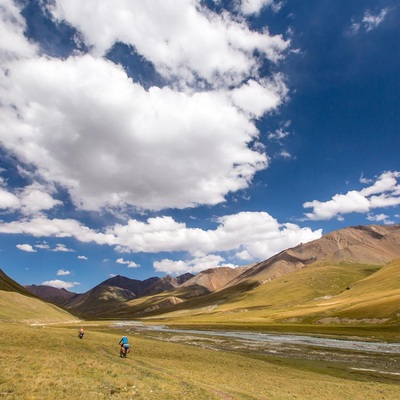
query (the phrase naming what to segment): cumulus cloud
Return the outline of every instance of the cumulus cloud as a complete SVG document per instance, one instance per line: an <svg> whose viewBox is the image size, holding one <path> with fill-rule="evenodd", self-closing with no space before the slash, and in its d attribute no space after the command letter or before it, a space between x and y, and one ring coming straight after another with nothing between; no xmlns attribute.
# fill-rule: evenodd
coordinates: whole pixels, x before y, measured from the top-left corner
<svg viewBox="0 0 400 400"><path fill-rule="evenodd" d="M320 230L314 232L308 228L301 228L294 224L279 224L277 220L265 212L240 212L240 213L217 218L218 226L213 230L206 230L188 227L185 223L180 223L169 217L150 218L145 222L131 220L125 225L117 224L108 230L107 234L115 237L121 250L126 249L130 251L140 252L185 251L195 254L199 252L206 254L218 252L245 249L255 258L266 258L288 247L304 242L316 239L322 235Z"/></svg>
<svg viewBox="0 0 400 400"><path fill-rule="evenodd" d="M204 270L211 268L221 267L224 266L233 268L237 266L229 263L225 263L224 258L220 256L211 254L203 257L197 257L190 260L185 261L183 260L175 261L168 259L164 259L160 261L156 261L153 265L155 270L159 272L163 272L167 274L173 274L178 275L186 273L191 273L195 274Z"/></svg>
<svg viewBox="0 0 400 400"><path fill-rule="evenodd" d="M204 256L218 252L234 251L238 253L246 251L247 258L258 259L265 259L289 247L321 237L321 230L313 231L309 228L302 228L297 225L288 223L281 224L266 212L241 212L236 214L219 217L216 221L216 228L206 230L189 226L168 216L149 218L145 222L134 219L129 220L126 224L116 224L107 228L102 232L93 230L74 220L47 219L43 217L6 223L0 221L0 233L29 234L38 237L72 237L80 241L115 246L118 251L152 253L185 251L196 257L200 254ZM120 262L128 262L120 258Z"/></svg>
<svg viewBox="0 0 400 400"><path fill-rule="evenodd" d="M116 263L125 265L129 268L138 268L139 266L138 264L132 261L125 260L122 258L120 258L116 260Z"/></svg>
<svg viewBox="0 0 400 400"><path fill-rule="evenodd" d="M93 242L100 244L117 244L114 236L95 231L85 226L78 221L71 219L57 219L59 218L49 219L43 215L38 217L28 218L19 220L15 220L11 222L0 222L0 233L15 234L25 234L37 237L60 237L58 238L72 237L84 243Z"/></svg>
<svg viewBox="0 0 400 400"><path fill-rule="evenodd" d="M376 208L381 208L400 205L400 187L398 180L400 177L400 172L396 171L389 171L381 174L372 185L365 188L359 191L352 190L344 194L335 194L332 199L325 202L314 200L303 204L303 208L312 208L312 212L304 214L309 220L328 220L334 218L342 218L343 214L354 213L352 212L363 213L367 213ZM367 182L365 179L363 182Z"/></svg>
<svg viewBox="0 0 400 400"><path fill-rule="evenodd" d="M63 204L62 202L53 198L48 192L49 190L35 183L34 183L12 193L4 188L0 188L0 208L9 211L18 211L24 214L29 215L40 213L42 211L51 209L57 205Z"/></svg>
<svg viewBox="0 0 400 400"><path fill-rule="evenodd" d="M72 249L67 248L64 244L59 243L50 251L57 252L74 252L74 250Z"/></svg>
<svg viewBox="0 0 400 400"><path fill-rule="evenodd" d="M33 214L44 210L48 210L58 205L62 204L62 202L53 198L48 192L48 190L44 188L37 184L31 184L33 185L26 186L19 195L21 203L21 212L25 214Z"/></svg>
<svg viewBox="0 0 400 400"><path fill-rule="evenodd" d="M81 260L88 260L88 257L84 256L78 256L77 258Z"/></svg>
<svg viewBox="0 0 400 400"><path fill-rule="evenodd" d="M230 17L229 13L217 14L203 7L196 0L163 1L156 4L140 1L121 1L101 4L96 1L58 0L49 8L54 20L66 22L77 29L86 45L93 50L88 54L77 54L61 59L39 55L24 37L23 18L18 15L19 29L12 26L12 17L5 29L5 40L15 34L30 49L12 58L2 58L8 73L0 75L0 139L6 149L24 163L35 167L35 172L44 182L57 184L68 190L76 207L88 210L99 210L103 207L133 206L140 209L159 210L172 207L183 208L204 204L213 205L223 202L227 194L248 187L257 171L267 168L268 160L264 147L258 144L259 133L254 120L278 108L286 98L287 90L283 76L278 73L265 77L260 72L261 58L273 63L281 59L289 45L281 36L252 30L245 22ZM167 86L145 88L130 78L122 67L104 58L108 51L118 41L130 45L167 80ZM26 214L52 208L60 204L49 191L31 187L18 198L0 192L0 206L8 208L22 207ZM7 2L11 15L16 14L15 3Z"/></svg>
<svg viewBox="0 0 400 400"><path fill-rule="evenodd" d="M222 202L226 194L247 187L255 173L267 166L267 156L251 149L246 144L257 138L258 132L254 124L233 106L226 95L206 92L189 95L166 88L153 88L148 91L129 80L124 71L107 61L85 56L64 61L43 59L26 62L13 69L12 75L15 79L10 89L19 96L13 100L23 118L16 121L14 116L4 115L0 136L6 147L24 161L34 163L42 177L51 182L59 183L69 190L76 205L84 209L95 210L105 206L113 207L128 204L141 208L160 209L170 207L184 208L198 204L216 204ZM171 184L165 185L167 179Z"/></svg>
<svg viewBox="0 0 400 400"><path fill-rule="evenodd" d="M56 275L59 276L71 275L70 274L72 273L68 270L60 269L58 270Z"/></svg>
<svg viewBox="0 0 400 400"><path fill-rule="evenodd" d="M16 196L5 189L4 188L0 188L0 209L7 210L13 210L18 209L21 207L21 203L17 196Z"/></svg>
<svg viewBox="0 0 400 400"><path fill-rule="evenodd" d="M167 0L155 3L138 0L121 0L100 5L96 0L88 0L83 4L78 0L57 0L49 10L57 21L66 21L80 31L86 44L92 47L92 54L99 56L103 55L118 41L131 45L136 51L153 64L160 73L169 78L183 79L189 84L197 76L218 87L223 81L226 86L240 82L257 68L257 61L252 54L256 50L272 61L278 61L289 44L279 35L271 36L267 31L263 32L252 31L244 22L233 19L228 13L216 14L201 5L199 0Z"/></svg>
<svg viewBox="0 0 400 400"><path fill-rule="evenodd" d="M60 289L67 289L67 290L72 288L75 286L81 284L78 282L69 282L56 279L55 280L51 280L42 282L42 285L54 287Z"/></svg>
<svg viewBox="0 0 400 400"><path fill-rule="evenodd" d="M373 215L375 214L369 213L371 214L368 214L367 218L369 221L387 224L392 224L395 222L393 221L392 221L388 215L382 213Z"/></svg>
<svg viewBox="0 0 400 400"><path fill-rule="evenodd" d="M36 251L31 245L27 244L19 244L15 246L17 247L17 248L23 251L28 252L36 252Z"/></svg>

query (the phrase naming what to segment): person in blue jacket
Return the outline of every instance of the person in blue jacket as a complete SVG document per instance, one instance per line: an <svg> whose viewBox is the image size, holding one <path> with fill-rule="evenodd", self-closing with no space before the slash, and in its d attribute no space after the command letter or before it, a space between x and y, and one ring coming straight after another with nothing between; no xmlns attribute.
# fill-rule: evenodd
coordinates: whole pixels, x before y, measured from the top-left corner
<svg viewBox="0 0 400 400"><path fill-rule="evenodd" d="M120 352L120 356L122 357L126 357L126 356L129 352L130 351L129 346L130 348L128 341L128 337L125 335L124 334L119 342L120 347L121 346Z"/></svg>

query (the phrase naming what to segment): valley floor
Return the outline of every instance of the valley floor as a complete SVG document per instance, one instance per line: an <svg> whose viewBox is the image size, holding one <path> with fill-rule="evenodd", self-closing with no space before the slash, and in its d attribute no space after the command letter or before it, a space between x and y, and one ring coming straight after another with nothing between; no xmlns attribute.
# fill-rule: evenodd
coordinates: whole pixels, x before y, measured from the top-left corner
<svg viewBox="0 0 400 400"><path fill-rule="evenodd" d="M221 339L178 334L166 334L158 332L146 333L123 327L112 328L110 322L91 322L84 325L86 333L82 341L77 336L78 324L39 326L5 323L0 323L0 350L2 357L0 368L0 399L68 399L80 397L90 400L106 399L185 400L217 399L232 400L257 400L262 399L283 400L296 399L305 400L316 399L333 400L347 398L354 400L374 399L399 400L400 377L394 368L399 363L400 355L360 354L346 351L334 352L330 350L305 347L301 351L297 348L260 348ZM128 333L133 350L126 359L120 359L118 341L123 333Z"/></svg>

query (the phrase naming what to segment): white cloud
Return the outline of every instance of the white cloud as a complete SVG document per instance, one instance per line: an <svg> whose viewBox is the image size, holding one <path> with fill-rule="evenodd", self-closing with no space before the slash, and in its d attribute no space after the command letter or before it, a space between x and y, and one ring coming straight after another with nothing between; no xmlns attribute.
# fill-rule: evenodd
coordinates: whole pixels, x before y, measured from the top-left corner
<svg viewBox="0 0 400 400"><path fill-rule="evenodd" d="M342 215L354 212L362 213L366 213L375 208L381 208L400 205L400 186L397 181L400 177L400 172L396 171L389 171L381 174L372 185L359 191L352 190L344 194L335 194L330 201L323 202L315 200L303 204L303 208L312 208L312 212L305 214L308 219L313 220L326 220L334 218L343 218ZM364 178L363 182L368 182Z"/></svg>
<svg viewBox="0 0 400 400"><path fill-rule="evenodd" d="M385 224L392 224L395 223L391 220L390 219L388 215L384 214L375 214L377 215L372 214L368 214L367 218L369 221L378 222L382 222Z"/></svg>
<svg viewBox="0 0 400 400"><path fill-rule="evenodd" d="M258 14L264 7L271 6L275 6L274 10L279 10L279 5L280 3L274 5L274 0L241 0L240 3L240 11L246 15L254 14Z"/></svg>
<svg viewBox="0 0 400 400"><path fill-rule="evenodd" d="M234 20L228 13L216 14L201 5L199 0L167 0L155 3L138 0L122 0L100 3L94 0L88 0L83 4L78 0L58 0L50 10L56 19L66 21L80 31L87 45L93 46L92 55L101 56L117 41L132 45L135 50L153 64L160 73L169 78L185 79L189 83L198 76L214 85L238 83L251 74L257 67L257 61L253 54L256 50L273 61L278 60L288 45L280 36L271 36L267 31L261 32L252 31L243 21Z"/></svg>
<svg viewBox="0 0 400 400"><path fill-rule="evenodd" d="M21 203L17 196L2 188L0 188L0 209L4 209L13 210L18 209L21 207Z"/></svg>
<svg viewBox="0 0 400 400"><path fill-rule="evenodd" d="M187 227L186 224L176 222L170 217L149 218L146 223L132 220L126 225L116 225L106 233L115 235L119 247L136 252L186 251L194 255L199 252L205 254L227 251L246 250L253 259L265 259L289 247L321 237L321 230L313 232L310 228L302 228L293 224L279 224L275 219L265 212L242 212L237 214L221 217L217 219L218 227L213 230L205 230Z"/></svg>
<svg viewBox="0 0 400 400"><path fill-rule="evenodd" d="M152 253L182 251L195 255L200 253L204 255L217 252L232 251L238 252L245 251L255 259L265 259L289 247L321 237L321 230L313 231L309 228L302 228L294 224L281 224L266 212L241 212L237 214L220 217L216 220L217 225L215 229L204 230L199 228L192 228L167 216L150 218L145 222L132 219L125 225L119 224L109 227L103 232L92 230L73 220L47 219L43 217L7 223L0 221L0 233L27 234L39 237L72 237L83 242L92 242L116 246L117 250L122 251Z"/></svg>
<svg viewBox="0 0 400 400"><path fill-rule="evenodd" d="M268 138L269 140L273 140L279 142L279 143L284 139L290 134L289 132L282 128L280 128L276 130L276 131L268 133Z"/></svg>
<svg viewBox="0 0 400 400"><path fill-rule="evenodd" d="M354 18L352 20L352 24L350 30L350 34L354 35L360 32L360 31L369 32L375 29L383 23L390 10L389 8L382 8L378 13L374 13L369 10L365 11L365 12L361 20L358 20Z"/></svg>
<svg viewBox="0 0 400 400"><path fill-rule="evenodd" d="M239 252L235 254L235 257L241 260L249 261L254 259L253 258L246 249L243 251Z"/></svg>
<svg viewBox="0 0 400 400"><path fill-rule="evenodd" d="M302 204L304 208L313 208L313 213L305 213L306 217L312 220L328 220L340 214L344 214L354 212L365 213L369 211L370 207L370 203L367 198L355 190L347 192L346 194L335 194L330 201L322 202L316 200Z"/></svg>
<svg viewBox="0 0 400 400"><path fill-rule="evenodd" d="M384 8L378 13L380 14L375 14L375 15L369 11L366 11L362 20L362 22L364 25L365 29L367 32L372 30L378 27L384 20L389 11L389 9L388 8Z"/></svg>
<svg viewBox="0 0 400 400"><path fill-rule="evenodd" d="M292 157L292 155L286 150L282 150L281 152L280 150L279 156L285 159L291 159Z"/></svg>
<svg viewBox="0 0 400 400"><path fill-rule="evenodd" d="M373 182L373 179L367 178L362 174L361 175L359 181L360 183L365 184L369 184Z"/></svg>
<svg viewBox="0 0 400 400"><path fill-rule="evenodd" d="M44 285L49 286L61 289L62 288L67 289L67 290L72 288L75 286L81 284L78 282L68 282L56 279L54 280L45 281L41 284Z"/></svg>
<svg viewBox="0 0 400 400"><path fill-rule="evenodd" d="M50 248L50 247L46 242L42 242L42 243L34 245L37 248L44 250L49 250Z"/></svg>
<svg viewBox="0 0 400 400"><path fill-rule="evenodd" d="M394 171L396 172L386 172L380 175L380 177L370 186L360 191L360 194L367 197L376 194L381 194L387 192L393 192L398 191L400 186L398 186L397 181L400 177L400 172Z"/></svg>
<svg viewBox="0 0 400 400"><path fill-rule="evenodd" d="M159 261L154 262L153 266L155 270L159 272L163 272L167 274L172 274L177 275L187 273L191 273L195 274L204 270L211 268L215 268L224 266L233 268L237 266L225 262L225 260L220 256L211 254L206 256L193 258L193 259L185 261L181 260L177 261L166 259Z"/></svg>
<svg viewBox="0 0 400 400"><path fill-rule="evenodd" d="M287 89L280 75L276 75L273 80L267 81L257 82L253 80L248 81L247 83L231 91L231 96L235 105L253 117L259 118L267 112L277 108L285 98L287 94Z"/></svg>
<svg viewBox="0 0 400 400"><path fill-rule="evenodd" d="M72 273L68 270L60 269L58 270L56 275L59 276L69 275Z"/></svg>
<svg viewBox="0 0 400 400"><path fill-rule="evenodd" d="M132 261L125 260L122 258L120 258L116 260L116 263L122 264L127 266L129 268L138 268L139 266L138 264Z"/></svg>
<svg viewBox="0 0 400 400"><path fill-rule="evenodd" d="M57 252L74 252L74 250L68 248L63 244L59 243L55 245L57 246L50 251Z"/></svg>
<svg viewBox="0 0 400 400"><path fill-rule="evenodd" d="M21 212L28 215L36 213L43 210L47 210L51 209L57 205L63 204L62 202L53 198L50 194L46 192L44 188L37 184L33 184L25 187L19 195L21 203Z"/></svg>
<svg viewBox="0 0 400 400"><path fill-rule="evenodd" d="M189 95L166 88L153 88L148 91L129 80L124 71L107 61L85 56L61 61L44 58L19 64L12 71L8 97L13 96L22 119L18 119L17 114L4 108L0 111L0 137L7 148L23 160L34 163L42 177L48 181L60 183L69 190L76 205L85 209L95 210L105 206L120 206L126 203L142 208L159 209L170 207L184 208L198 204L216 204L222 202L226 194L247 187L255 173L267 166L267 155L250 149L247 144L257 137L259 133L254 124L232 105L226 93L206 92Z"/></svg>
<svg viewBox="0 0 400 400"><path fill-rule="evenodd" d="M124 0L100 3L96 1L57 0L51 8L55 19L65 21L79 30L86 45L92 46L92 52L59 59L36 55L34 46L12 58L2 58L9 73L0 75L0 138L5 148L23 162L35 166L37 175L49 184L55 183L67 189L77 207L89 210L129 205L142 209L186 208L202 204L213 205L223 202L227 194L248 187L256 172L269 166L265 148L257 143L259 135L254 119L274 110L285 100L288 91L280 73L266 77L260 76L260 59L255 53L275 62L282 58L289 45L282 37L252 30L243 20L233 19L228 13L216 14L204 8L195 0L168 0L156 3ZM130 79L122 67L102 57L117 40L131 45L143 57L154 65L158 72L171 81L169 87L145 89ZM50 209L60 204L49 191L29 186L21 195L22 209L27 214ZM23 20L19 14L15 19L9 18L9 30L23 41ZM3 200L6 207L18 207L18 199L9 194ZM11 15L17 14L16 6L7 1ZM12 20L19 26L15 29Z"/></svg>
<svg viewBox="0 0 400 400"><path fill-rule="evenodd" d="M35 183L20 190L17 190L15 194L8 191L4 188L0 188L0 209L5 209L9 211L14 211L18 210L24 214L29 215L36 214L44 210L48 210L62 203L61 201L53 199L51 195L46 191L47 189Z"/></svg>
<svg viewBox="0 0 400 400"><path fill-rule="evenodd" d="M79 256L76 258L83 260L88 260L88 257L84 256Z"/></svg>
<svg viewBox="0 0 400 400"><path fill-rule="evenodd" d="M76 220L68 219L49 219L44 216L39 216L28 219L16 220L8 223L0 222L0 233L15 234L25 234L37 237L72 237L82 242L86 243L94 241L98 244L107 244L111 245L116 244L114 236L97 232L85 226Z"/></svg>
<svg viewBox="0 0 400 400"><path fill-rule="evenodd" d="M36 251L31 245L27 244L19 244L15 246L17 247L17 248L23 251L28 252L36 252Z"/></svg>
<svg viewBox="0 0 400 400"><path fill-rule="evenodd" d="M0 36L2 39L0 42L0 60L4 61L14 59L20 57L28 57L34 55L36 51L36 46L28 41L24 36L24 31L26 27L25 20L20 14L20 10L15 2L11 0L1 0L0 6L1 12Z"/></svg>

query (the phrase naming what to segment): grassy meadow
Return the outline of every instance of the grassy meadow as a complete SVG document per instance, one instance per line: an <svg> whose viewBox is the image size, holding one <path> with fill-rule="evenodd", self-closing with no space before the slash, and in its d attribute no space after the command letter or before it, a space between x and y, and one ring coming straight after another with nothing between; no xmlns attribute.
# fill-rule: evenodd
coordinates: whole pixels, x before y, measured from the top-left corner
<svg viewBox="0 0 400 400"><path fill-rule="evenodd" d="M88 400L109 399L205 400L214 399L273 399L277 400L292 399L304 400L317 399L330 400L348 398L353 400L378 399L399 399L400 378L395 375L380 375L373 372L353 369L344 363L303 360L279 357L263 354L258 355L206 349L149 338L139 334L129 334L132 350L126 359L120 358L118 342L124 329L110 329L110 322L85 323L85 337L81 341L77 336L78 324L59 324L39 326L1 322L0 327L0 399L59 399L84 398Z"/></svg>

